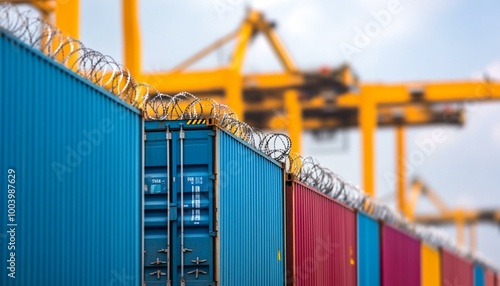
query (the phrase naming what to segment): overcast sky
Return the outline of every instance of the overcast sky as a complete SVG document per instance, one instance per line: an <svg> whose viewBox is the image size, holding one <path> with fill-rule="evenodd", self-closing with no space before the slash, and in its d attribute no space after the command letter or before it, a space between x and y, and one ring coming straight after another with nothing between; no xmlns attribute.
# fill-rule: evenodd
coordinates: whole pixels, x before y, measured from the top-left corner
<svg viewBox="0 0 500 286"><path fill-rule="evenodd" d="M407 0L394 3L390 0L372 0L330 1L310 0L306 1L268 0L249 1L237 0L187 0L181 1L149 0L140 2L143 69L149 71L167 70L218 38L237 28L247 7L252 6L263 10L267 17L278 22L277 31L298 66L303 69L312 69L324 66L336 66L348 60L363 82L389 82L423 80L466 79L477 78L485 74L500 80L500 38L498 34L500 2L491 0L476 1L454 0ZM445 141L436 145L435 150L414 168L411 176L419 175L443 197L449 206L500 208L500 104L466 104L467 116L466 125L462 128L437 126L411 129L408 133L408 154L418 151L418 142L431 137L432 132L439 130L445 133ZM81 38L86 45L122 60L120 1L82 0ZM340 132L332 139L319 142L306 134L303 138L304 154L316 156L321 162L352 182L360 183L360 145L358 131ZM377 132L377 189L379 196L390 202L394 201L392 193L395 187L384 178L384 173L394 171L394 134L390 128ZM264 40L258 38L253 43L245 63L245 70L253 72L280 70L279 65ZM479 230L479 249L500 264L500 226L480 225ZM195 67L210 67L226 61L231 50L229 45ZM364 39L363 46L346 58L345 46L355 47L358 30L372 29L371 35ZM379 16L384 21L380 31L372 26ZM433 210L423 200L419 206L420 211ZM343 136L347 136L348 146L341 146Z"/></svg>

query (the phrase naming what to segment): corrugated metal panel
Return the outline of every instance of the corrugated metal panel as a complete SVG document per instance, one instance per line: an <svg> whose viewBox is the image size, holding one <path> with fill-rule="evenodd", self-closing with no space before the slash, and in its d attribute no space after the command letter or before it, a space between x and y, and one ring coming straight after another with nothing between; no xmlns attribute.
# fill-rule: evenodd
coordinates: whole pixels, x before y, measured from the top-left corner
<svg viewBox="0 0 500 286"><path fill-rule="evenodd" d="M284 178L281 165L264 156L234 136L212 126L197 124L188 124L189 121L146 122L146 164L145 176L146 190L145 194L146 210L145 233L146 265L144 270L147 285L165 285L170 276L173 285L179 285L184 278L186 286L213 285L217 282L221 285L284 285L284 215ZM170 204L170 217L167 211Z"/></svg>
<svg viewBox="0 0 500 286"><path fill-rule="evenodd" d="M440 266L441 266L439 250L425 243L421 243L421 265L422 285L429 286L441 286L441 271Z"/></svg>
<svg viewBox="0 0 500 286"><path fill-rule="evenodd" d="M220 279L221 285L253 286L258 285L281 285L285 283L284 276L284 174L280 165L256 151L240 140L222 130L217 130L219 159L217 163L218 167L219 188L218 193L219 202L218 215L220 244Z"/></svg>
<svg viewBox="0 0 500 286"><path fill-rule="evenodd" d="M441 264L442 274L441 274L443 286L450 285L473 286L473 264L469 261L465 259L460 257L453 253L445 249L441 249Z"/></svg>
<svg viewBox="0 0 500 286"><path fill-rule="evenodd" d="M486 269L485 272L485 286L496 286L495 283L495 274L492 270L488 269Z"/></svg>
<svg viewBox="0 0 500 286"><path fill-rule="evenodd" d="M145 194L145 266L144 270L146 285L166 285L167 281L171 281L172 285L179 285L184 280L187 286L200 285L213 285L215 278L215 264L214 191L213 170L215 158L213 128L202 125L187 125L185 121L171 121L163 122L146 122L145 181L146 185Z"/></svg>
<svg viewBox="0 0 500 286"><path fill-rule="evenodd" d="M477 264L475 264L474 267L474 286L485 286L485 273L483 267Z"/></svg>
<svg viewBox="0 0 500 286"><path fill-rule="evenodd" d="M381 254L382 286L399 286L403 285L408 286L421 286L420 251L420 241L388 225L382 225L381 246Z"/></svg>
<svg viewBox="0 0 500 286"><path fill-rule="evenodd" d="M358 286L380 286L380 230L378 222L359 212L357 216L358 236Z"/></svg>
<svg viewBox="0 0 500 286"><path fill-rule="evenodd" d="M15 170L15 215L14 226L7 225L7 193L3 192L0 198L1 233L6 233L7 229L15 228L15 279L9 278L6 263L10 254L5 244L7 237L1 237L1 285L117 285L124 282L134 286L140 284L141 162L141 148L142 120L137 110L127 107L111 95L100 89L38 52L0 31L0 66L1 122L2 138L0 142L1 172L6 188L9 168Z"/></svg>
<svg viewBox="0 0 500 286"><path fill-rule="evenodd" d="M295 264L289 266L287 280L288 285L314 286L319 285L333 285L356 286L356 215L353 210L297 181L287 181L287 227L294 229L286 233L293 234L293 243L287 243L287 258L292 260ZM288 239L292 238L289 234Z"/></svg>

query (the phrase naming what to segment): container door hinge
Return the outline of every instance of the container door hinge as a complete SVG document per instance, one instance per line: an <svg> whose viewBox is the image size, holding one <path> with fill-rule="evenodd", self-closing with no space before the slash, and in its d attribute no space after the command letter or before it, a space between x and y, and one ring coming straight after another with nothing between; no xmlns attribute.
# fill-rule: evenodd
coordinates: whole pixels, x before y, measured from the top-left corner
<svg viewBox="0 0 500 286"><path fill-rule="evenodd" d="M147 139L147 133L146 134L145 132L143 136L145 142Z"/></svg>
<svg viewBox="0 0 500 286"><path fill-rule="evenodd" d="M213 237L217 237L217 231L210 231L209 234L209 236Z"/></svg>
<svg viewBox="0 0 500 286"><path fill-rule="evenodd" d="M209 130L208 135L214 137L216 136L216 132L214 131L210 131Z"/></svg>
<svg viewBox="0 0 500 286"><path fill-rule="evenodd" d="M210 175L207 177L211 180L216 180L217 178L217 173L216 175L215 173Z"/></svg>

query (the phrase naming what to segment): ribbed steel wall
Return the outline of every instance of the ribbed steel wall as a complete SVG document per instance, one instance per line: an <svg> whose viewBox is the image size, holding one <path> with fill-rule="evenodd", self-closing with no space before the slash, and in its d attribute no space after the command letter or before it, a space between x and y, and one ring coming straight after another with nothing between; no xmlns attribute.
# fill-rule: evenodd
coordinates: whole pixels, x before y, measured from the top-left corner
<svg viewBox="0 0 500 286"><path fill-rule="evenodd" d="M422 285L429 286L441 286L441 268L440 255L439 250L423 242L421 244L421 279Z"/></svg>
<svg viewBox="0 0 500 286"><path fill-rule="evenodd" d="M359 212L357 216L358 236L357 238L358 248L358 286L380 286L380 228L378 222Z"/></svg>
<svg viewBox="0 0 500 286"><path fill-rule="evenodd" d="M0 145L2 184L5 188L0 197L1 235L12 227L7 226L7 191L8 169L15 169L15 232L15 280L8 277L7 262L9 255L6 244L10 237L0 236L1 285L124 285L140 285L140 207L141 173L141 118L137 110L129 108L101 89L95 87L85 80L14 38L0 31L0 66L1 122L2 138Z"/></svg>
<svg viewBox="0 0 500 286"><path fill-rule="evenodd" d="M495 286L495 273L489 269L486 269L485 272L485 286Z"/></svg>
<svg viewBox="0 0 500 286"><path fill-rule="evenodd" d="M442 285L445 286L450 285L473 286L473 263L445 249L441 249L441 258L442 280Z"/></svg>
<svg viewBox="0 0 500 286"><path fill-rule="evenodd" d="M485 286L485 273L483 267L479 265L475 264L474 267L474 286Z"/></svg>
<svg viewBox="0 0 500 286"><path fill-rule="evenodd" d="M284 285L284 216L283 212L284 200L284 175L280 164L263 155L238 139L222 130L217 130L217 136L219 157L217 162L218 170L219 187L217 195L219 200L218 207L220 262L220 284L226 286Z"/></svg>
<svg viewBox="0 0 500 286"><path fill-rule="evenodd" d="M381 254L382 286L399 286L403 285L408 286L421 286L420 251L420 241L388 225L384 224L382 227L381 244Z"/></svg>
<svg viewBox="0 0 500 286"><path fill-rule="evenodd" d="M293 233L293 243L287 245L287 259L293 258L293 271L289 266L287 278L288 285L301 285L305 286L330 285L356 286L357 249L356 244L356 215L353 210L309 187L297 181L287 181L287 227L292 227L294 231L286 231L289 235ZM291 239L290 235L286 239Z"/></svg>

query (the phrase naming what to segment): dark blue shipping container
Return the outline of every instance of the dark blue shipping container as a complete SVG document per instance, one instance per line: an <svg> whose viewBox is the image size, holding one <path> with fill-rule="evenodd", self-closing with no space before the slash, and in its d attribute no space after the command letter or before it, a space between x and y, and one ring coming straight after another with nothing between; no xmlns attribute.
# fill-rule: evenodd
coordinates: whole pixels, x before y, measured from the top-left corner
<svg viewBox="0 0 500 286"><path fill-rule="evenodd" d="M381 277L380 274L380 228L378 222L362 213L358 213L357 219L358 229L358 286L379 286Z"/></svg>
<svg viewBox="0 0 500 286"><path fill-rule="evenodd" d="M0 285L83 285L140 285L141 213L141 168L142 120L138 110L128 106L118 99L11 36L0 30L0 103L2 139L0 143L0 168L3 190L0 196Z"/></svg>
<svg viewBox="0 0 500 286"><path fill-rule="evenodd" d="M144 272L146 285L164 285L170 281L175 285L222 285L233 286L284 285L284 175L281 165L226 131L212 125L211 120L190 120L186 121L168 121L146 122L145 177L145 258Z"/></svg>
<svg viewBox="0 0 500 286"><path fill-rule="evenodd" d="M474 267L474 286L485 286L485 272L483 267L477 264L475 264Z"/></svg>

